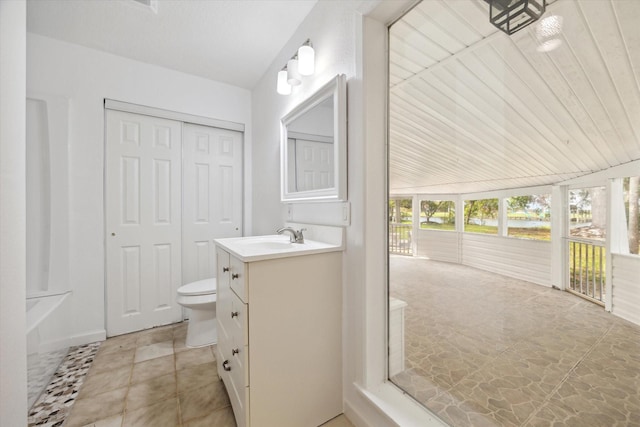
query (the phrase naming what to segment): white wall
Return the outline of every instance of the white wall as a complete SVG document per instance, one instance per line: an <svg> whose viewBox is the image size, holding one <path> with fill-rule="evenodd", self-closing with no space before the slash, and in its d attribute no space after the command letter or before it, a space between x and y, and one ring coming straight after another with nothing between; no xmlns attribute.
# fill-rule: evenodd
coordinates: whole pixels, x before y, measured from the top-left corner
<svg viewBox="0 0 640 427"><path fill-rule="evenodd" d="M461 254L460 253L460 242L462 233L454 231L430 230L418 229L417 238L417 256L424 257L434 260L456 263L460 263Z"/></svg>
<svg viewBox="0 0 640 427"><path fill-rule="evenodd" d="M25 227L26 206L25 191L25 119L26 115L25 60L26 1L0 1L0 426L23 426L27 424L26 324L25 302L26 292L25 259L26 244Z"/></svg>
<svg viewBox="0 0 640 427"><path fill-rule="evenodd" d="M527 281L549 287L551 286L551 242L546 241L512 238L500 236L470 233L462 233L461 244L462 264Z"/></svg>
<svg viewBox="0 0 640 427"><path fill-rule="evenodd" d="M336 74L343 73L347 76L348 112L348 177L351 223L346 229L346 247L343 263L343 349L345 411L356 426L430 425L433 420L424 409L395 389L383 398L371 395L369 391L381 384L385 377L385 314L387 301L385 273L386 251L384 246L386 217L385 206L385 148L386 58L385 51L386 29L384 22L400 8L408 7L412 1L342 1L320 0L253 91L253 126L254 136L253 224L255 234L269 234L284 221L286 215L280 203L279 121L282 116ZM310 37L316 51L317 67L315 76L303 80L302 87L296 88L289 97L276 94L276 74L305 39ZM369 19L362 17L378 6L389 9ZM414 424L406 422L412 417Z"/></svg>
<svg viewBox="0 0 640 427"><path fill-rule="evenodd" d="M286 218L280 203L279 126L280 118L335 75L341 73L347 75L348 113L348 169L349 201L351 205L351 225L346 228L346 246L343 275L344 356L343 360L345 408L346 413L357 426L371 425L382 426L395 424L358 392L356 384L370 383L367 378L368 358L376 358L375 378L384 377L384 307L386 307L385 284L380 281L384 276L385 252L383 245L386 215L384 211L385 194L384 185L384 115L366 118L365 109L376 107L384 112L385 84L379 80L372 83L382 98L365 99L368 89L364 87L362 55L364 35L361 14L381 3L377 1L334 1L320 0L279 55L253 92L253 129L254 133L253 156L256 160L253 165L253 225L255 234L271 234ZM311 38L316 52L316 71L315 76L304 78L302 86L294 89L292 95L284 96L276 94L276 73L307 38ZM386 68L384 50L384 26L379 26L375 36L376 65L369 71L381 76ZM367 119L374 128L368 138L363 134ZM369 342L365 337L369 332L377 338ZM373 287L367 286L373 279L377 281ZM368 206L374 206L376 210L368 210Z"/></svg>
<svg viewBox="0 0 640 427"><path fill-rule="evenodd" d="M417 248L417 256L425 257L435 260L462 264L527 281L548 287L552 285L551 275L552 243L548 241L533 240L474 233L462 233L454 231L428 230L420 229L418 233Z"/></svg>
<svg viewBox="0 0 640 427"><path fill-rule="evenodd" d="M73 330L63 334L72 338L71 345L90 341L104 333L104 212L103 199L104 132L103 98L106 98L207 117L246 124L245 150L250 156L251 136L251 93L247 90L131 60L29 33L27 37L27 91L66 97L69 101L69 218L70 226L69 247L53 250L68 250L70 262L69 285L72 290ZM245 192L248 204L245 212L250 213L250 192ZM245 181L250 182L250 169L246 168ZM245 231L250 232L250 215L248 221Z"/></svg>
<svg viewBox="0 0 640 427"><path fill-rule="evenodd" d="M614 253L611 255L612 271L612 313L629 321L640 325L640 257L635 255L618 254Z"/></svg>
<svg viewBox="0 0 640 427"><path fill-rule="evenodd" d="M283 48L270 68L253 90L253 130L254 138L252 155L255 160L252 165L253 175L253 234L271 234L284 223L280 201L280 119L303 100L307 98L337 74L346 74L348 83L354 77L355 67L355 25L356 15L354 8L361 3L357 1L344 1L338 2L320 0L287 44ZM285 96L276 93L276 79L277 73L308 37L312 40L316 56L316 70L314 76L304 77L301 85L293 88L291 95Z"/></svg>

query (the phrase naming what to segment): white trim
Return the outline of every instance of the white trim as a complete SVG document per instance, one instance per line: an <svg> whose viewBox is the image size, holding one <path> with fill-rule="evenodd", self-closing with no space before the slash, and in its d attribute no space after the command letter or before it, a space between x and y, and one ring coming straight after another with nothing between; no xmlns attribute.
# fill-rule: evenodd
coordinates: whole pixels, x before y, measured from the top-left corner
<svg viewBox="0 0 640 427"><path fill-rule="evenodd" d="M27 70L26 1L0 1L0 267L0 336L2 341L0 347L0 426L27 426L27 353L25 297L26 291L26 170L25 163L26 135L26 78Z"/></svg>
<svg viewBox="0 0 640 427"><path fill-rule="evenodd" d="M38 350L39 352L43 353L55 351L66 348L83 345L106 340L106 330L100 329L78 335L74 335L70 337L57 340L53 340L44 342L39 345Z"/></svg>
<svg viewBox="0 0 640 427"><path fill-rule="evenodd" d="M640 160L635 160L630 162L612 167L586 175L558 183L557 185L568 185L570 189L592 186L604 186L607 179L633 176L637 176L640 169Z"/></svg>
<svg viewBox="0 0 640 427"><path fill-rule="evenodd" d="M280 147L281 171L281 202L286 203L301 201L305 202L312 201L348 201L347 186L347 108L346 75L338 74L309 97L296 106L281 119L280 124L281 143ZM288 127L292 122L329 98L333 99L333 127L334 187L303 191L293 191L289 189L290 173L288 166L290 164L288 145L289 140Z"/></svg>
<svg viewBox="0 0 640 427"><path fill-rule="evenodd" d="M245 124L221 120L168 110L109 99L104 98L104 108L107 109L144 115L189 123L194 124L229 130L245 132Z"/></svg>
<svg viewBox="0 0 640 427"><path fill-rule="evenodd" d="M498 211L497 220L498 236L504 237L508 237L508 215L507 217L508 211L508 197L502 197L498 199Z"/></svg>
<svg viewBox="0 0 640 427"><path fill-rule="evenodd" d="M389 382L385 382L375 387L371 387L367 389L363 388L357 384L353 384L362 396L382 410L382 411L395 425L403 427L446 427L447 425L434 415L428 412L424 407L413 400L407 397L407 395Z"/></svg>
<svg viewBox="0 0 640 427"><path fill-rule="evenodd" d="M353 201L354 222L347 233L347 249L345 253L345 306L346 310L344 363L345 369L345 412L359 426L380 426L443 425L429 423L436 419L434 415L386 381L387 363L387 313L388 309L386 240L387 218L385 211L388 191L386 175L386 122L388 58L387 53L387 23L396 18L411 1L386 2L382 1L375 10L357 21L356 72L349 89L349 134L358 136L350 140L349 181L363 188Z"/></svg>
<svg viewBox="0 0 640 427"><path fill-rule="evenodd" d="M309 134L300 132L288 131L287 135L289 139L300 139L324 143L333 143L333 136L328 136Z"/></svg>
<svg viewBox="0 0 640 427"><path fill-rule="evenodd" d="M525 187L487 191L474 193L416 193L420 200L456 200L457 196L462 196L464 200L474 200L490 198L505 198L522 195L545 194L550 194L551 192L552 185L546 185L542 186ZM403 194L397 195L393 194L389 198L406 199L411 198L411 194Z"/></svg>
<svg viewBox="0 0 640 427"><path fill-rule="evenodd" d="M606 184L606 195L607 199L606 210L606 229L605 252L607 254L607 258L611 258L612 241L611 236L613 230L611 206L612 208L612 192L614 185L614 180L608 180ZM612 311L612 303L613 291L612 280L613 276L612 271L612 259L607 259L605 267L605 282L609 288L605 295L605 309L608 313Z"/></svg>
<svg viewBox="0 0 640 427"><path fill-rule="evenodd" d="M613 258L612 254L620 248L620 244L623 240L616 225L615 220L621 212L624 216L624 211L618 209L620 206L616 202L622 200L623 193L622 178L613 178L606 181L606 195L607 199L606 210L606 230L605 251L607 258L605 268L605 282L609 288L605 295L605 311L612 312L612 306L614 289L613 276ZM624 228L624 244L628 245L628 238L626 235L626 228Z"/></svg>
<svg viewBox="0 0 640 427"><path fill-rule="evenodd" d="M566 186L553 186L551 193L551 261L550 284L559 288L565 290L568 277L567 270L569 263L569 253L565 238L568 237L568 214L567 197L568 191Z"/></svg>
<svg viewBox="0 0 640 427"><path fill-rule="evenodd" d="M465 200L492 198L507 198L515 196L542 194L550 194L552 190L552 185L547 185L545 186L525 187L510 189L492 191L473 193L463 193L461 194Z"/></svg>
<svg viewBox="0 0 640 427"><path fill-rule="evenodd" d="M418 196L414 195L412 198L412 238L410 238L412 254L416 257L418 250L418 244L417 246L418 238L418 233L420 229L420 217L421 209L420 202ZM387 328L390 326L387 324Z"/></svg>

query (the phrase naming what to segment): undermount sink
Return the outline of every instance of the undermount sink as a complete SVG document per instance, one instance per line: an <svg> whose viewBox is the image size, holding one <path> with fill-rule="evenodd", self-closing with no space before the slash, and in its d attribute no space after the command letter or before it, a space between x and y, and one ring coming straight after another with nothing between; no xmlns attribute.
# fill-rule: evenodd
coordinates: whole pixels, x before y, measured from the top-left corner
<svg viewBox="0 0 640 427"><path fill-rule="evenodd" d="M263 236L256 236L233 238L215 239L216 243L222 246L244 262L313 254L318 253L342 250L342 246L338 245L311 240L307 240L303 243L291 243L289 236L279 235L267 235Z"/></svg>

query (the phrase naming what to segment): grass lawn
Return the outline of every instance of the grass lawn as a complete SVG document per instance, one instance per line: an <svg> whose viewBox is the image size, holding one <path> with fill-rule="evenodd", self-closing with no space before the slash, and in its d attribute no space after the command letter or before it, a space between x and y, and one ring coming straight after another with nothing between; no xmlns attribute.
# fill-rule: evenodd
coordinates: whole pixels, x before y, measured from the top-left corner
<svg viewBox="0 0 640 427"><path fill-rule="evenodd" d="M420 228L423 229L443 230L450 231L455 231L455 224L451 223L442 223L444 224L433 222L423 222L420 224Z"/></svg>
<svg viewBox="0 0 640 427"><path fill-rule="evenodd" d="M551 239L550 228L546 227L528 228L514 228L510 227L508 230L508 235L511 237L515 237L519 238L541 240L550 241Z"/></svg>

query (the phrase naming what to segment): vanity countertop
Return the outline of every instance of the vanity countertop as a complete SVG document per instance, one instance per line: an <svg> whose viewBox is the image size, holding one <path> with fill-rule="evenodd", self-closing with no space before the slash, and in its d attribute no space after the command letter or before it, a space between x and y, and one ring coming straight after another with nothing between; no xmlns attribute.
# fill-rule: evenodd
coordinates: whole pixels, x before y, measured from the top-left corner
<svg viewBox="0 0 640 427"><path fill-rule="evenodd" d="M249 262L297 256L309 255L328 252L341 251L345 248L341 245L305 239L305 243L290 243L289 235L266 235L262 236L255 236L214 239L216 244L244 262Z"/></svg>

